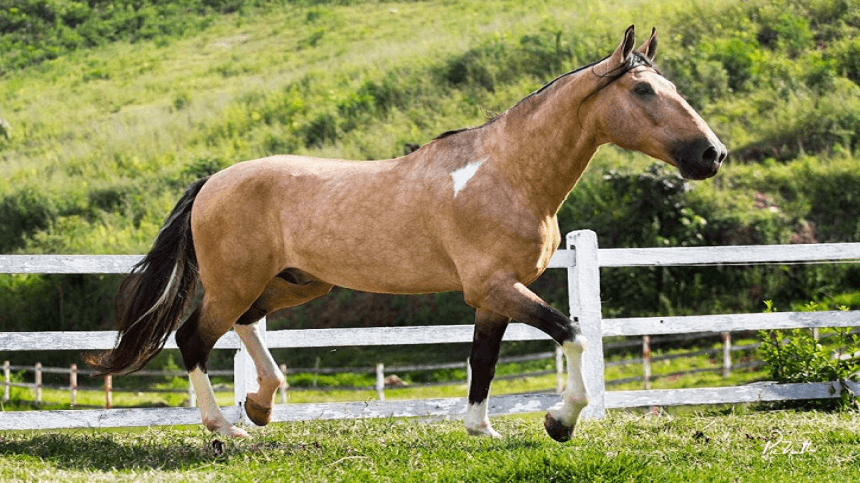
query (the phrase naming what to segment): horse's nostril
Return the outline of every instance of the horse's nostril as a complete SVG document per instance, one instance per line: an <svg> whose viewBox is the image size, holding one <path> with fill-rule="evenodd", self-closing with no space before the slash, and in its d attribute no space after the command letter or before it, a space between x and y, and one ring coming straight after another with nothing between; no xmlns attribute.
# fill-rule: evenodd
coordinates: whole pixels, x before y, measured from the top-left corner
<svg viewBox="0 0 860 483"><path fill-rule="evenodd" d="M702 160L707 163L712 164L719 161L717 160L720 156L717 150L714 146L710 146L704 151L703 155ZM721 161L721 159L718 160Z"/></svg>

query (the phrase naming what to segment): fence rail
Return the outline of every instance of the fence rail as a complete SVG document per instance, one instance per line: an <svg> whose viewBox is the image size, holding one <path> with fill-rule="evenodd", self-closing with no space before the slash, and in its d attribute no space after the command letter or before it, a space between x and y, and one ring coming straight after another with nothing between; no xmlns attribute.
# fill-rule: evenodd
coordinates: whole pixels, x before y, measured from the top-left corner
<svg viewBox="0 0 860 483"><path fill-rule="evenodd" d="M603 337L636 336L698 332L726 332L769 329L860 326L860 311L835 312L713 315L705 316L603 319L600 311L599 272L600 267L643 266L696 266L725 264L855 262L860 260L860 243L770 246L620 249L598 249L595 234L587 229L567 234L567 249L559 250L551 260L549 268L567 268L571 316L577 317L590 346L584 355L585 384L592 398L583 417L602 418L607 408L746 402L838 397L843 388L860 394L860 384L849 382L756 385L733 387L662 390L605 391ZM420 344L472 342L472 326L448 325L444 326L343 329L274 330L265 334L269 348L283 348ZM133 426L199 423L199 412L190 408L112 409L110 410L8 412L0 414L0 429ZM459 415L465 406L465 397L427 400L348 403L278 405L273 412L273 421L359 417L438 416ZM142 257L120 255L100 256L72 255L0 255L0 273L125 273ZM56 350L95 350L112 348L117 333L109 332L24 332L0 333L0 350L34 350L49 347ZM253 365L234 334L229 333L216 344L216 349L239 349L234 361L236 405L226 409L225 414L233 423L242 420L240 408L245 393L253 388L256 381ZM559 403L557 395L510 395L490 398L490 415L542 411ZM544 333L522 324L511 324L503 340L549 340ZM167 347L176 347L172 336Z"/></svg>
<svg viewBox="0 0 860 483"><path fill-rule="evenodd" d="M471 377L468 360L457 362L413 365L383 366L384 371L379 371L380 365L361 367L290 367L288 373L286 364L281 365L282 371L288 376L282 392L282 404L287 402L286 391L311 391L318 390L361 391L376 390L380 391L469 384ZM639 364L643 366L643 375L606 380L606 385L618 385L642 380L646 389L650 389L650 381L654 379L679 376L705 372L720 372L724 377L728 377L732 369L757 368L764 364L760 360L733 365L731 357L723 357L720 364L708 367L657 375L650 375L650 363L702 356L712 356L735 352L744 352L756 349L761 343L732 345L730 338L723 337L723 348L693 350L655 356L651 357L651 345L679 338L666 336L664 341L652 341L648 335L641 341L633 341L633 345L642 346L642 356L615 360L605 363L606 368ZM81 386L77 384L77 375L96 375L96 370L78 368L76 364L66 367L47 367L37 363L33 365L14 365L6 360L3 364L3 401L10 401L10 387L27 388L37 390L33 401L36 405L43 403L39 389L69 390L71 406L81 408L75 402L77 391L107 391L108 386ZM556 374L555 392L560 393L563 388L563 360L559 348L553 351L498 358L497 364L503 364L538 361L553 361L555 368L551 370L520 372L496 376L495 380L507 380ZM317 386L315 378L312 386L290 386L288 378L300 374L324 375L331 374L371 374L375 372L377 380L375 385L359 386ZM399 375L410 372L430 372L449 369L462 369L466 371L465 379L423 383L389 384L387 375ZM133 377L185 377L187 372L179 370L140 370L128 376ZM149 387L127 386L121 389L111 388L111 392L188 393L190 389L158 389ZM69 378L69 385L41 383L43 374L60 374ZM32 372L34 382L12 382L11 376L12 372ZM234 370L219 370L209 369L208 375L234 377ZM625 341L606 345L606 350L632 347ZM230 387L215 387L215 392L233 391ZM696 338L685 337L684 340L707 341L704 337ZM189 397L189 407L193 407L193 399ZM548 392L548 389L533 392Z"/></svg>

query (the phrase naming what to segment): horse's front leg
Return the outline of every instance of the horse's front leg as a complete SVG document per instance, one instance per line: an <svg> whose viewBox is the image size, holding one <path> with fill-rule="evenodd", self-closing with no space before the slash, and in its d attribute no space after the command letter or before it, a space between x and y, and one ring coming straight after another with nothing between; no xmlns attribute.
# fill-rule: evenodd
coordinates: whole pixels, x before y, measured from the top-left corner
<svg viewBox="0 0 860 483"><path fill-rule="evenodd" d="M582 354L585 349L586 341L582 334L578 323L571 320L560 312L550 306L512 276L499 275L492 278L482 291L482 295L473 294L470 303L542 330L553 338L561 347L567 359L567 384L562 396L562 405L559 409L548 412L545 421L545 427L549 435L554 439L561 442L569 440L582 410L588 403L588 396L582 373Z"/></svg>
<svg viewBox="0 0 860 483"><path fill-rule="evenodd" d="M492 428L488 415L488 399L490 386L495 373L495 366L498 359L502 338L509 322L508 318L479 308L476 313L474 336L470 359L472 374L466 414L464 420L467 432L472 435L497 437L501 436Z"/></svg>
<svg viewBox="0 0 860 483"><path fill-rule="evenodd" d="M259 388L257 392L246 394L245 411L251 421L258 426L264 426L270 423L275 393L284 382L284 377L273 358L270 352L263 342L258 322L247 325L237 324L234 329L247 349L256 369Z"/></svg>

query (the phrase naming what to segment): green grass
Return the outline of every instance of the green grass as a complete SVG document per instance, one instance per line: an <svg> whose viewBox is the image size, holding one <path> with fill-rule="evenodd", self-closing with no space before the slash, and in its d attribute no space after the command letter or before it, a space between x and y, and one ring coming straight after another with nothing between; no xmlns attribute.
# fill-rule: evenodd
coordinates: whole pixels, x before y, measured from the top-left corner
<svg viewBox="0 0 860 483"><path fill-rule="evenodd" d="M782 412L750 412L698 413L652 417L613 411L606 420L582 422L570 443L556 444L543 433L541 414L495 418L494 425L505 437L495 440L468 437L458 421L428 422L416 419L320 421L272 425L254 432L249 440L216 442L216 437L201 428L154 428L134 430L85 430L8 432L0 436L0 478L4 481L350 481L445 482L558 481L608 482L647 481L675 482L770 481L855 481L860 464L860 420L855 413L834 414Z"/></svg>

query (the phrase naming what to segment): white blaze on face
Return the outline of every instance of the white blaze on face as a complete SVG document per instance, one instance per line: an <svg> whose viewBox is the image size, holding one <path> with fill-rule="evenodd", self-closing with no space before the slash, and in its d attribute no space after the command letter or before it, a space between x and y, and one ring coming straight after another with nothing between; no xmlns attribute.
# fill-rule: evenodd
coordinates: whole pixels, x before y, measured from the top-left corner
<svg viewBox="0 0 860 483"><path fill-rule="evenodd" d="M462 189L466 186L469 181L476 173L486 158L468 164L467 165L452 172L451 175L453 182L454 196L456 197Z"/></svg>

